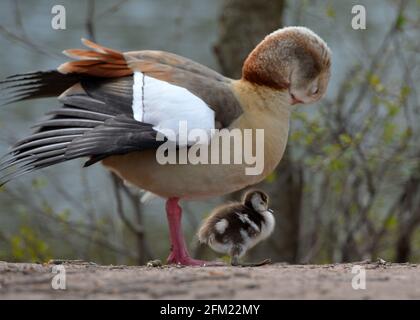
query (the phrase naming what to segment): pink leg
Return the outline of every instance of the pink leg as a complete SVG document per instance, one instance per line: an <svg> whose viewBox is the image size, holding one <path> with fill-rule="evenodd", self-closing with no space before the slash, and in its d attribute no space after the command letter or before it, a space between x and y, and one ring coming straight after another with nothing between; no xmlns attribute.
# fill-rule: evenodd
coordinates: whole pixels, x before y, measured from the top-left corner
<svg viewBox="0 0 420 320"><path fill-rule="evenodd" d="M216 262L210 262L201 260L197 260L190 257L182 232L181 220L182 214L182 209L178 204L179 198L169 198L166 203L167 219L168 219L170 235L171 245L171 252L167 260L167 264L178 264L188 266L207 266L224 265Z"/></svg>

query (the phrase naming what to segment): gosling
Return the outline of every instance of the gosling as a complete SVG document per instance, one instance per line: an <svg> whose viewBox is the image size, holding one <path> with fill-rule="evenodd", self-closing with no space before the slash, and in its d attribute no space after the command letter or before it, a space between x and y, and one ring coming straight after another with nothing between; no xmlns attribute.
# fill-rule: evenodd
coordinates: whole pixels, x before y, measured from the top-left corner
<svg viewBox="0 0 420 320"><path fill-rule="evenodd" d="M269 258L257 263L240 263L239 260L247 251L261 241L270 236L274 229L275 221L272 210L268 209L268 195L262 191L258 190L250 190L245 193L241 202L236 202L223 205L215 208L207 219L203 223L198 232L198 238L200 242L208 245L215 251L219 253L228 254L231 258L231 265L236 266L260 266L271 262Z"/></svg>

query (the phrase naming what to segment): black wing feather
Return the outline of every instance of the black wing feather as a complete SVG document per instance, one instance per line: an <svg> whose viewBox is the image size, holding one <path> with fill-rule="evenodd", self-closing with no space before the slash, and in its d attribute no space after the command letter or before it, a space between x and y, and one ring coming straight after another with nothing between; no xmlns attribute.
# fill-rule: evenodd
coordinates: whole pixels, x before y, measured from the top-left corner
<svg viewBox="0 0 420 320"><path fill-rule="evenodd" d="M113 79L91 78L87 80L83 80L80 82L83 88L88 92L89 96L98 101L102 101L107 107L107 113L118 114L132 114L133 83L133 77L131 76L118 78L118 82ZM101 111L104 112L103 108Z"/></svg>
<svg viewBox="0 0 420 320"><path fill-rule="evenodd" d="M40 72L34 72L30 73L13 75L0 82L1 101L0 105L8 104L16 101L54 96L59 92L63 92L74 84L78 82L82 79L82 76L77 74L63 74L55 70Z"/></svg>
<svg viewBox="0 0 420 320"><path fill-rule="evenodd" d="M91 158L84 164L87 166L97 162L109 156L158 147L163 141L156 141L156 132L151 124L144 123L134 120L131 107L132 101L132 77L126 77L115 79L94 79L90 81L80 81L86 93L59 96L59 101L63 103L63 107L46 113L49 117L35 126L36 130L32 135L17 142L5 158L0 164L0 185L29 172L80 157L87 157ZM40 76L36 72L32 75L18 76L8 78L7 83L13 83L22 88L29 86L21 81L32 81Z"/></svg>
<svg viewBox="0 0 420 320"><path fill-rule="evenodd" d="M100 126L80 137L76 139L67 147L66 156L71 158L83 156L87 154L93 157L84 166L90 165L108 156L118 154L123 154L136 151L153 148L157 148L162 142L156 140L156 132L152 125L139 122L124 115L121 115L106 121Z"/></svg>

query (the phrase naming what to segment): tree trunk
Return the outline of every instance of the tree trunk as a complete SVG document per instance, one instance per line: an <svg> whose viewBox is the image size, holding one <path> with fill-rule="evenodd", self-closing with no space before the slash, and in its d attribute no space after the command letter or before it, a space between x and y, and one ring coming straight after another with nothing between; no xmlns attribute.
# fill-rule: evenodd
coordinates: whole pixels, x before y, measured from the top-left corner
<svg viewBox="0 0 420 320"><path fill-rule="evenodd" d="M220 18L219 31L219 39L214 48L216 54L221 68L224 75L235 78L240 78L241 74L242 65L246 57L257 44L269 33L281 27L282 23L282 15L284 7L284 0L265 1L257 0L225 0Z"/></svg>
<svg viewBox="0 0 420 320"><path fill-rule="evenodd" d="M401 200L401 213L397 216L399 225L398 234L395 247L395 261L401 263L409 261L412 251L413 237L416 231L419 230L420 218L420 166L419 170L413 174L407 182L405 188L405 192Z"/></svg>

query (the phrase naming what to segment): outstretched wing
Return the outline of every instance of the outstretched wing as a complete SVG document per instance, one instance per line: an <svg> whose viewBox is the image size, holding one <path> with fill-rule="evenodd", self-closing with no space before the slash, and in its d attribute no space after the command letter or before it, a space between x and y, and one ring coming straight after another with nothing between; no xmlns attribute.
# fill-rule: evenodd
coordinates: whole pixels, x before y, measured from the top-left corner
<svg viewBox="0 0 420 320"><path fill-rule="evenodd" d="M243 112L230 87L230 80L211 70L188 59L168 53L156 51L145 51L121 53L84 40L84 44L93 50L67 49L66 54L79 60L65 63L59 67L57 71L41 72L13 76L0 83L2 96L6 96L8 101L12 101L60 95L59 100L64 105L60 108L49 112L49 118L37 125L37 129L32 135L16 144L5 159L0 164L0 184L5 182L21 174L79 157L90 157L87 166L109 156L158 147L161 142L156 141L156 133L163 128L177 129L180 120L187 121L189 129L199 128L208 130L217 127L227 127Z"/></svg>
<svg viewBox="0 0 420 320"><path fill-rule="evenodd" d="M70 49L63 52L68 56L77 60L64 63L55 70L13 75L0 82L1 101L0 105L22 100L54 96L59 95L68 88L82 80L94 79L115 78L132 75L136 72L140 72L151 78L157 79L187 90L205 102L215 113L216 128L227 127L243 113L242 109L231 89L232 80L203 65L186 58L168 52L148 50L122 53L96 44L83 38L82 43L91 49L87 50L79 49Z"/></svg>
<svg viewBox="0 0 420 320"><path fill-rule="evenodd" d="M81 60L64 63L57 69L61 72L68 74L84 74L92 76L115 77L139 72L147 76L173 85L179 88L183 88L205 102L215 113L216 128L228 127L243 112L239 102L234 95L231 89L232 80L201 64L187 58L171 53L154 50L131 51L122 54L114 50L100 46L83 38L84 44L95 51L89 50L72 49L64 51L67 56Z"/></svg>

